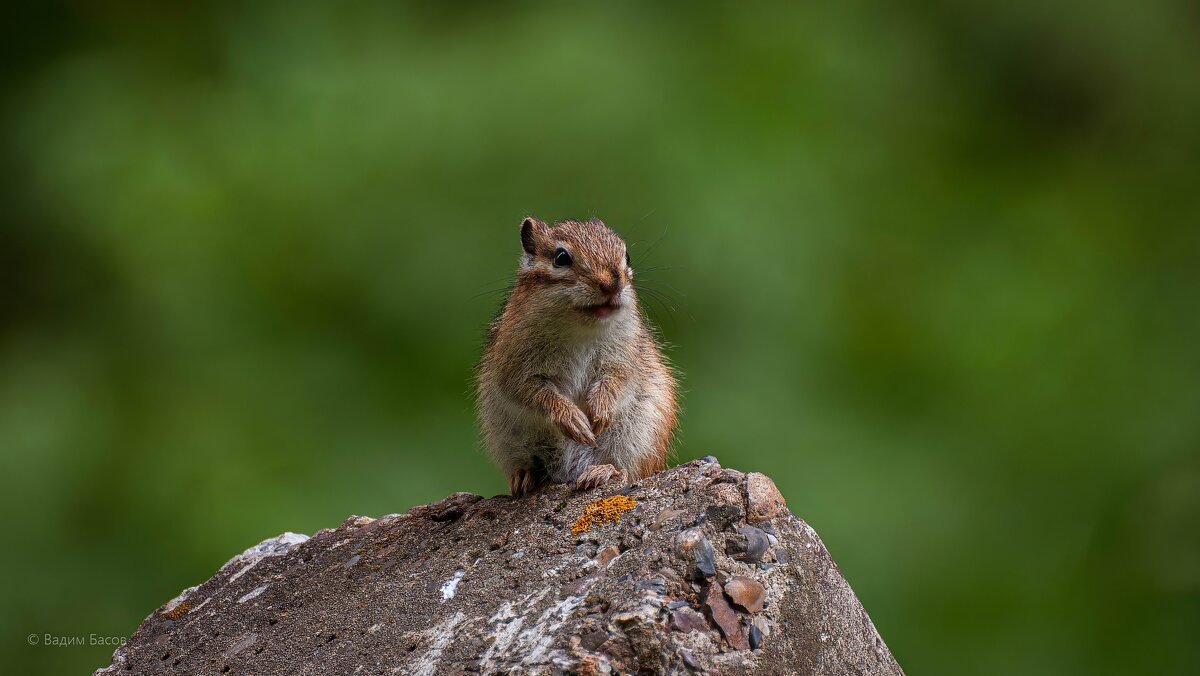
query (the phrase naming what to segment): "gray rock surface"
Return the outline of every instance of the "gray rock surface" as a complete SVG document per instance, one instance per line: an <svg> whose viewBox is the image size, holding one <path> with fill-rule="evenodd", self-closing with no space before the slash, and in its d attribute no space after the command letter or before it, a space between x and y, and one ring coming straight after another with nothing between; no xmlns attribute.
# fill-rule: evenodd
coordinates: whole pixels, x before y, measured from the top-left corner
<svg viewBox="0 0 1200 676"><path fill-rule="evenodd" d="M555 485L521 500L458 493L436 503L376 519L353 517L310 538L290 533L263 542L229 561L207 582L187 590L151 614L98 674L408 674L539 673L902 674L901 670L813 529L790 513L769 477L724 469L709 458L683 464L629 486L613 484L580 494Z"/></svg>

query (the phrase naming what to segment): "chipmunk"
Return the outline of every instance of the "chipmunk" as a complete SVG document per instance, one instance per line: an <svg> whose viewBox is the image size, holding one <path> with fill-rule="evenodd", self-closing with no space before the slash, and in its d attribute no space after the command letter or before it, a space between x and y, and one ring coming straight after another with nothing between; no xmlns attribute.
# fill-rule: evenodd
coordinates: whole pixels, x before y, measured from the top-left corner
<svg viewBox="0 0 1200 676"><path fill-rule="evenodd" d="M621 476L633 481L665 468L676 421L676 381L639 307L632 282L634 274L625 242L600 220L558 222L552 227L532 216L521 221L520 238L523 252L513 288L489 330L486 347L477 370L478 412L485 446L496 464L508 475L511 494L516 498L530 493L543 482L573 482L578 490L593 488Z"/></svg>

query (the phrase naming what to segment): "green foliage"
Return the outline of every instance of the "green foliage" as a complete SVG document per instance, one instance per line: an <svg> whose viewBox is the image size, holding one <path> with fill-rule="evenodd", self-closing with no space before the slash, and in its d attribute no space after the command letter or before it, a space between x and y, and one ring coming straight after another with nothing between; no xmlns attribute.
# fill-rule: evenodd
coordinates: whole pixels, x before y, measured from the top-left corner
<svg viewBox="0 0 1200 676"><path fill-rule="evenodd" d="M601 217L627 237L647 283L672 298L649 306L686 381L679 458L716 454L727 466L766 472L823 537L903 666L918 674L1182 673L1197 664L1200 620L1200 315L1199 311L1200 60L1194 8L1184 3L1062 6L944 1L902 11L854 3L655 6L639 3L440 6L348 5L76 6L9 23L1 134L5 213L0 239L0 499L7 526L0 659L19 673L77 672L106 664L112 647L26 647L26 634L127 636L146 614L247 546L285 530L312 532L354 514L389 514L457 490L501 493L506 483L477 447L469 389L483 331L517 262L519 218Z"/></svg>

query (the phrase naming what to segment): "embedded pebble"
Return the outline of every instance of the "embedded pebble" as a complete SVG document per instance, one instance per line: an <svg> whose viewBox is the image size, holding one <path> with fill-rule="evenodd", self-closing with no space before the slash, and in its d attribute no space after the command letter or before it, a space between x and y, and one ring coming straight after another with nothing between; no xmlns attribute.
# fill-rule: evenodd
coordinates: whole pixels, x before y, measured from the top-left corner
<svg viewBox="0 0 1200 676"><path fill-rule="evenodd" d="M667 521L677 516L684 514L686 510L678 509L666 509L655 517L648 527L652 531L659 531Z"/></svg>
<svg viewBox="0 0 1200 676"><path fill-rule="evenodd" d="M714 505L707 508L705 512L705 520L713 524L716 529L723 530L736 523L740 523L744 515L743 509L739 506L725 504L723 505Z"/></svg>
<svg viewBox="0 0 1200 676"><path fill-rule="evenodd" d="M750 648L746 638L742 633L739 616L726 599L721 585L714 581L708 587L704 599L704 603L712 620L720 629L730 646L736 649L743 650Z"/></svg>
<svg viewBox="0 0 1200 676"><path fill-rule="evenodd" d="M773 518L786 508L786 502L771 479L763 474L756 472L746 474L746 484L748 508L747 520L753 524Z"/></svg>
<svg viewBox="0 0 1200 676"><path fill-rule="evenodd" d="M726 546L726 553L731 555L736 560L748 563L759 563L770 548L769 535L755 526L742 526L737 529L737 534L729 537Z"/></svg>
<svg viewBox="0 0 1200 676"><path fill-rule="evenodd" d="M440 589L442 596L442 600L446 601L451 599L456 595L458 586L466 572L462 569L457 569L451 578L444 583Z"/></svg>
<svg viewBox="0 0 1200 676"><path fill-rule="evenodd" d="M608 640L609 636L603 629L598 629L583 634L580 639L581 644L586 650L595 651Z"/></svg>
<svg viewBox="0 0 1200 676"><path fill-rule="evenodd" d="M661 595L666 593L667 585L666 579L660 575L647 578L638 581L634 588L639 591L652 591Z"/></svg>
<svg viewBox="0 0 1200 676"><path fill-rule="evenodd" d="M626 638L619 636L613 636L604 642L598 649L599 652L605 653L612 657L617 662L619 666L623 666L627 669L632 665L637 664L636 656L630 643Z"/></svg>
<svg viewBox="0 0 1200 676"><path fill-rule="evenodd" d="M670 622L670 629L681 632L698 631L704 632L709 630L710 626L707 620L700 614L689 608L683 608L671 613Z"/></svg>
<svg viewBox="0 0 1200 676"><path fill-rule="evenodd" d="M595 560L602 566L609 564L613 560L620 555L620 551L616 546L610 545L600 550L596 555Z"/></svg>
<svg viewBox="0 0 1200 676"><path fill-rule="evenodd" d="M696 581L715 575L715 566L714 551L712 546L699 528L692 528L681 533L677 538L676 552L687 564L685 577L689 580Z"/></svg>
<svg viewBox="0 0 1200 676"><path fill-rule="evenodd" d="M757 613L763 609L765 598L765 590L762 584L751 578L739 576L735 576L726 583L724 587L725 594L738 606L751 613Z"/></svg>
<svg viewBox="0 0 1200 676"><path fill-rule="evenodd" d="M760 629L756 626L752 624L749 628L748 633L749 643L751 650L756 650L761 646L763 639L763 635Z"/></svg>

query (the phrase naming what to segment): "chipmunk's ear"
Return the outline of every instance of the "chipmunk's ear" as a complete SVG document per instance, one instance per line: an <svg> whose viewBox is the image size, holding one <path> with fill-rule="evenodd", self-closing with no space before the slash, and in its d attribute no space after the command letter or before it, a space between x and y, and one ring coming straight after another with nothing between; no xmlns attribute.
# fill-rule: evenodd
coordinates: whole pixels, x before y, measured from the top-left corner
<svg viewBox="0 0 1200 676"><path fill-rule="evenodd" d="M550 227L542 221L532 216L528 216L522 221L520 233L522 246L526 253L532 255L536 254L537 246L537 242L543 239L547 236Z"/></svg>

